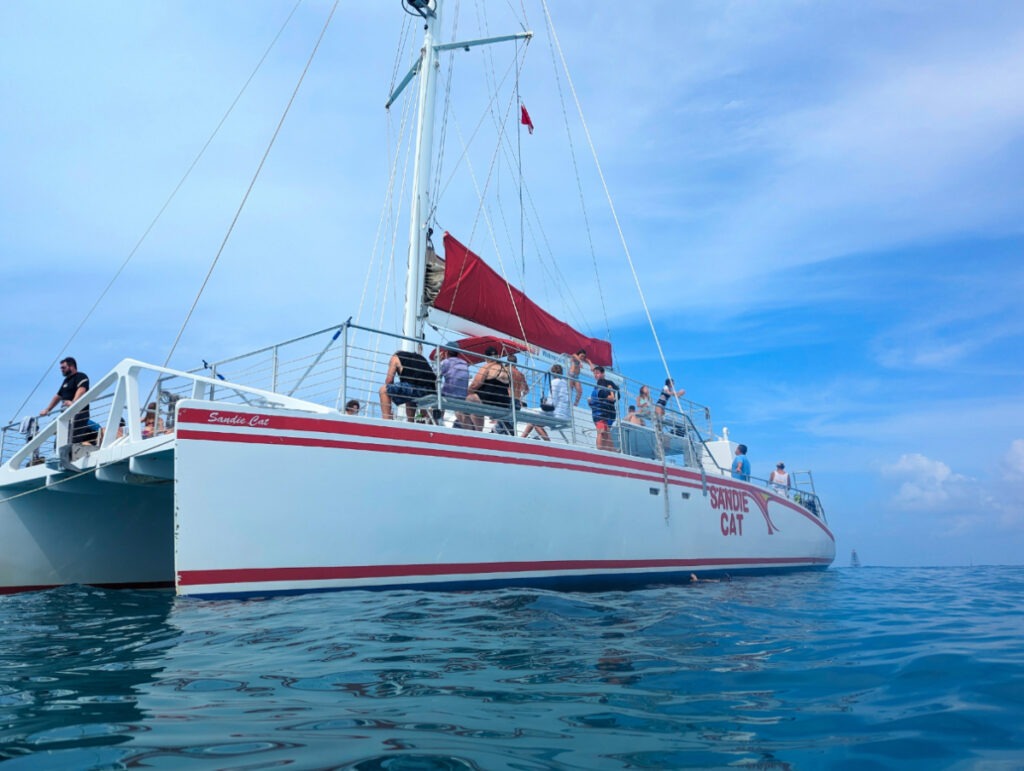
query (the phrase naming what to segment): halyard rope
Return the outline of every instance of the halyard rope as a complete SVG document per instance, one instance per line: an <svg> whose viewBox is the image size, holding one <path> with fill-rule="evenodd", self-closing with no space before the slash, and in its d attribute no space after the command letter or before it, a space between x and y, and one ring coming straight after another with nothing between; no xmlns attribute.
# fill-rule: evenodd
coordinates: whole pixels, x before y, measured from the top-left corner
<svg viewBox="0 0 1024 771"><path fill-rule="evenodd" d="M599 160L570 74L552 22L547 0L541 0L550 33L556 47L565 72L567 81L574 100L601 183L625 254L662 364L667 377L672 377L665 355L628 246ZM682 412L678 397L674 396L677 408Z"/></svg>
<svg viewBox="0 0 1024 771"><path fill-rule="evenodd" d="M59 350L65 352L113 286L171 203L215 138L254 78L302 2L297 0L291 11L266 49L247 79L206 141L134 246L89 310ZM19 415L50 373L60 353L54 359L46 368L40 379L14 414Z"/></svg>
<svg viewBox="0 0 1024 771"><path fill-rule="evenodd" d="M330 12L289 100L243 197L196 296L168 353L163 366L167 367L221 256L228 242L273 146L322 41L340 0L336 0Z"/></svg>

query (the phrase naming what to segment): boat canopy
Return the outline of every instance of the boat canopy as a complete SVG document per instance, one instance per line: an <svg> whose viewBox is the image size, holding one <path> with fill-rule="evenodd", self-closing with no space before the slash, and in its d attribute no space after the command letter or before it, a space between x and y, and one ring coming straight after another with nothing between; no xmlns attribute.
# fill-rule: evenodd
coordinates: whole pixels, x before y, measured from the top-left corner
<svg viewBox="0 0 1024 771"><path fill-rule="evenodd" d="M446 232L444 236L445 261L443 283L433 302L434 308L485 326L557 354L571 354L585 348L591 363L603 366L612 366L612 348L608 341L586 336L550 314L499 275L478 256Z"/></svg>

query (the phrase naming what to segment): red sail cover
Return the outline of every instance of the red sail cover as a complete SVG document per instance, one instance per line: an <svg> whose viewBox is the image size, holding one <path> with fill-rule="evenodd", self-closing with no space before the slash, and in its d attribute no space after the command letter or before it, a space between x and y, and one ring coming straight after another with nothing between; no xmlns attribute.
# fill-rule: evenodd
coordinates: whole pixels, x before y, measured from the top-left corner
<svg viewBox="0 0 1024 771"><path fill-rule="evenodd" d="M508 283L480 258L446 232L444 236L445 272L442 286L433 304L436 309L464 318L558 354L570 354L585 348L591 363L608 367L612 364L612 348L608 341L587 337L553 316L532 301L520 290Z"/></svg>

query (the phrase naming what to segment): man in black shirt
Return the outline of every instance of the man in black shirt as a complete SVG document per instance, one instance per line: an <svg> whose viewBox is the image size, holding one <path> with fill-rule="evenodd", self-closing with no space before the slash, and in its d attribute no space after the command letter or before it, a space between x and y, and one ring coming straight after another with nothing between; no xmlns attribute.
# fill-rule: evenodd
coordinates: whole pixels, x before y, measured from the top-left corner
<svg viewBox="0 0 1024 771"><path fill-rule="evenodd" d="M407 419L411 421L415 415L415 400L436 391L436 375L427 360L419 353L399 351L391 356L384 386L379 391L382 417L387 420L392 419L392 405L406 405ZM399 382L394 382L397 375Z"/></svg>
<svg viewBox="0 0 1024 771"><path fill-rule="evenodd" d="M72 357L68 357L60 361L60 370L65 379L56 393L46 408L40 412L40 417L48 415L59 401L65 409L89 390L89 379L86 374L78 371L76 360ZM89 406L85 405L75 416L72 427L71 443L82 443L95 441L98 435L98 430L90 420Z"/></svg>
<svg viewBox="0 0 1024 771"><path fill-rule="evenodd" d="M619 390L618 385L605 377L605 369L600 366L596 366L591 369L596 380L596 385L588 402L592 411L592 415L597 431L597 448L615 452L615 447L610 433L617 416L617 402Z"/></svg>

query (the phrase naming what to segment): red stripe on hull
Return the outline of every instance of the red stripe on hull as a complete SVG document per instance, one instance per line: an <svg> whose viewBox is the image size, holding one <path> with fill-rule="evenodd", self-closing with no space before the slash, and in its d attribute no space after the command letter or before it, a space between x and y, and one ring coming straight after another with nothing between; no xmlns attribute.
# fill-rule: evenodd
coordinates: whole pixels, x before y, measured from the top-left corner
<svg viewBox="0 0 1024 771"><path fill-rule="evenodd" d="M178 429L178 438L237 443L283 445L332 448L399 454L420 455L494 463L552 468L624 477L660 483L664 480L659 476L654 476L649 472L645 474L598 467L585 468L573 464L503 455L487 456L453 450L396 445L379 445L341 440L319 439L300 437L279 437L249 434L235 434Z"/></svg>
<svg viewBox="0 0 1024 771"><path fill-rule="evenodd" d="M495 451L496 445L502 450L508 450L512 444L518 454L591 462L607 463L609 459L600 454L539 442L521 443L498 436L488 436L475 432L457 432L372 423L361 420L339 420L258 414L259 425L231 422L235 417L251 420L255 415L251 413L230 413L190 408L184 408L179 412L178 425L186 423L202 426L221 425L243 429L311 432L343 435L394 442L425 442L456 448ZM615 465L650 472L643 462L620 457ZM682 474L674 469L669 469L670 474Z"/></svg>
<svg viewBox="0 0 1024 771"><path fill-rule="evenodd" d="M659 559L653 560L586 560L485 563L433 564L262 568L179 571L179 585L184 586L223 584L306 581L456 575L477 575L511 573L593 570L613 571L661 568L689 568L740 565L749 568L765 565L827 565L831 561L823 558L772 558Z"/></svg>

